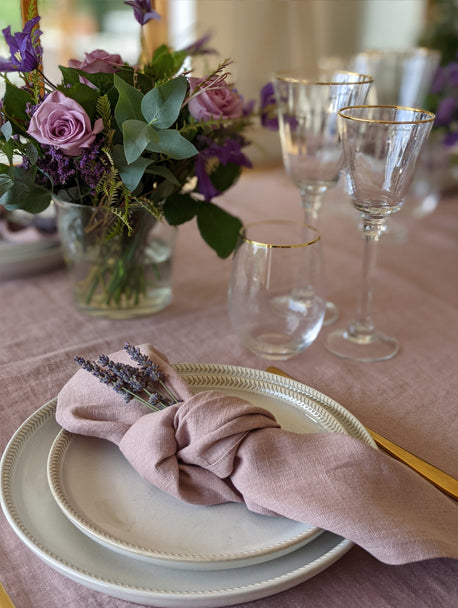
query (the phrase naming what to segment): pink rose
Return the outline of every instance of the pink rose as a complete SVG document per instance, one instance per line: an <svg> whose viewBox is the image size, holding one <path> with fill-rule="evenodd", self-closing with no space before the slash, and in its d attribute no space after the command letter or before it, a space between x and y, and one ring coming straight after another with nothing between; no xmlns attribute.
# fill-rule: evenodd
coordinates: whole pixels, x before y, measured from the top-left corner
<svg viewBox="0 0 458 608"><path fill-rule="evenodd" d="M87 73L113 73L115 72L124 65L122 58L117 54L110 54L100 48L89 53L85 53L86 57L83 61L72 59L68 61L68 65L73 68L78 69Z"/></svg>
<svg viewBox="0 0 458 608"><path fill-rule="evenodd" d="M58 91L53 91L39 106L32 117L27 132L39 142L59 148L65 154L69 156L76 156L80 154L82 149L90 147L94 140L96 135L103 130L103 119L97 119L93 129L88 115L80 104Z"/></svg>
<svg viewBox="0 0 458 608"><path fill-rule="evenodd" d="M204 120L226 118L232 119L241 117L243 113L243 99L236 91L225 84L223 79L219 78L215 78L205 83L202 89L197 91L196 95L192 97L189 102L189 110L192 116L197 120ZM191 77L189 81L192 93L205 79L192 78Z"/></svg>

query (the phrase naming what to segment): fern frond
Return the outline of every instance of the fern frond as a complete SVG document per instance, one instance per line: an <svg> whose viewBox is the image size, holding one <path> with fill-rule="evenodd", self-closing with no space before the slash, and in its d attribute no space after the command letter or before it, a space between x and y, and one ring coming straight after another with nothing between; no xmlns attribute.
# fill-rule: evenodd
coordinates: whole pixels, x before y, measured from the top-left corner
<svg viewBox="0 0 458 608"><path fill-rule="evenodd" d="M118 220L112 230L107 234L107 238L112 238L118 234L120 234L124 228L127 228L129 237L133 229L129 222L127 209L122 210L115 207L111 207L107 210L118 218Z"/></svg>

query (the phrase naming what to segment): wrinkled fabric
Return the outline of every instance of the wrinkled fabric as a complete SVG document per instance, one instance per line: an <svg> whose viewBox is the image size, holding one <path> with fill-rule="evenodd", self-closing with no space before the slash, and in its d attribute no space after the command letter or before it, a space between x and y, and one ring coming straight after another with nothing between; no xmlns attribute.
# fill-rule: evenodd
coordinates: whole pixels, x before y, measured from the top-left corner
<svg viewBox="0 0 458 608"><path fill-rule="evenodd" d="M398 461L352 437L337 433L301 434L283 430L269 412L242 399L211 390L193 394L188 384L173 370L164 354L145 344L139 349L160 365L169 386L184 401L152 414L146 407L133 401L126 405L123 398L82 369L59 392L56 417L60 425L71 432L99 437L117 444L126 458L141 476L164 491L186 502L207 506L229 501L244 502L249 510L265 514L282 516L323 528L352 540L383 562L399 564L439 557L458 558L458 511L456 503ZM110 356L115 361L130 362L126 353L122 351Z"/></svg>

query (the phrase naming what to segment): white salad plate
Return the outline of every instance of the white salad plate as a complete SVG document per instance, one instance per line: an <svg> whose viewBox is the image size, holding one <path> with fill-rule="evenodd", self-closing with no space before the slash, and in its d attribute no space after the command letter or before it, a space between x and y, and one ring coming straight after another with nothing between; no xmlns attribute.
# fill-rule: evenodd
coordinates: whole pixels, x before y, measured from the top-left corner
<svg viewBox="0 0 458 608"><path fill-rule="evenodd" d="M1 504L10 525L27 547L46 563L61 573L87 587L117 598L152 606L173 608L185 606L200 608L227 606L262 598L287 589L314 576L335 562L351 548L351 542L328 532L323 532L294 550L271 559L242 567L211 570L205 567L194 569L177 568L173 560L161 565L126 555L125 551L113 550L111 544L96 542L71 521L54 499L47 480L47 463L51 448L61 430L55 419L55 399L32 414L14 434L5 450L0 464L1 482ZM273 412L284 429L306 432L344 432L374 445L363 426L341 406L324 395L300 383L265 372L232 366L181 364L175 366L196 392L212 388L240 396ZM215 507L192 507L209 513ZM311 425L306 431L303 418ZM153 508L149 514L153 519L156 515ZM221 521L221 527L227 527L227 522Z"/></svg>

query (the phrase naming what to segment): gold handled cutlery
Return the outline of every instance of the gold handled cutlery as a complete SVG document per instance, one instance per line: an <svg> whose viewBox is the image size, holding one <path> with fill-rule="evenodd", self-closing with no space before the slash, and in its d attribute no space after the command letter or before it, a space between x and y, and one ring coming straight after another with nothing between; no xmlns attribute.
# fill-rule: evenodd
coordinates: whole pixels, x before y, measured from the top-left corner
<svg viewBox="0 0 458 608"><path fill-rule="evenodd" d="M377 445L392 456L405 464L415 471L443 492L456 500L458 499L458 480L449 474L434 466L403 448L369 428L365 427ZM265 371L295 380L294 378L279 368L272 366Z"/></svg>

